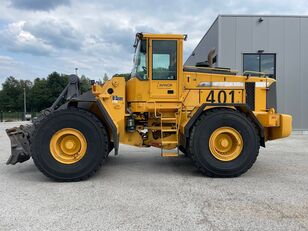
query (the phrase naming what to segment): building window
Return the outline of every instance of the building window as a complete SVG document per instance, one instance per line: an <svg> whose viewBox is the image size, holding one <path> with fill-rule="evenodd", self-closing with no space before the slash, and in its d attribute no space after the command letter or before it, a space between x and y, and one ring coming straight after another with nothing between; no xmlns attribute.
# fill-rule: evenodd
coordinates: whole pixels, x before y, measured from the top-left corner
<svg viewBox="0 0 308 231"><path fill-rule="evenodd" d="M155 80L176 80L177 78L177 41L173 40L153 40L152 45L152 79Z"/></svg>
<svg viewBox="0 0 308 231"><path fill-rule="evenodd" d="M276 78L276 54L268 53L246 53L248 54L243 54L243 71L261 72L265 73L268 77L275 78ZM250 74L253 75L258 76L258 74L252 74L254 73Z"/></svg>

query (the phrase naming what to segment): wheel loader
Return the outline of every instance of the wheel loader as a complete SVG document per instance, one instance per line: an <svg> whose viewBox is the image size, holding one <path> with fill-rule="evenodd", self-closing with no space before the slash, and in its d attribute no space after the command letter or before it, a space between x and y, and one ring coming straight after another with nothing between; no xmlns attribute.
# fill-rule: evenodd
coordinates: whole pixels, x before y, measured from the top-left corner
<svg viewBox="0 0 308 231"><path fill-rule="evenodd" d="M92 81L92 90L83 94L79 94L79 78L75 75L71 75L68 85L50 108L43 110L41 114L32 124L8 129L7 133L11 141L11 155L7 164L15 164L32 158L35 164L42 173L56 181L77 181L86 179L98 171L112 150L118 156L120 143L140 147L155 147L160 149L160 156L168 158L184 155L191 159L196 168L206 176L215 177L236 177L246 172L256 161L260 146L265 147L265 142L289 136L292 129L292 116L284 114L277 114L275 105L271 103L272 89L276 81L262 73L244 73L240 75L228 68L220 68L215 65L215 50L211 50L206 61L198 63L194 66L183 66L183 44L187 36L179 34L155 34L137 33L134 44L135 52L130 78L115 76L103 84Z"/></svg>

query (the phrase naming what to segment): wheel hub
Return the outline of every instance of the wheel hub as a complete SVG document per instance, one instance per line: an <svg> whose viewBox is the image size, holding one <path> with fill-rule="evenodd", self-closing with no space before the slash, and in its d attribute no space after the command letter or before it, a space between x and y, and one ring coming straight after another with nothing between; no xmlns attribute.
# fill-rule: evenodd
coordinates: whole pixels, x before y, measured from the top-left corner
<svg viewBox="0 0 308 231"><path fill-rule="evenodd" d="M77 162L83 158L86 152L87 147L87 143L85 138L81 132L75 129L71 128L64 128L55 133L52 137L50 143L50 151L53 157L59 162L65 164L73 164Z"/></svg>
<svg viewBox="0 0 308 231"><path fill-rule="evenodd" d="M209 142L209 147L212 154L216 159L223 161L231 161L235 159L240 155L243 148L243 140L241 135L238 131L233 128L229 127L222 127L215 130L210 137Z"/></svg>

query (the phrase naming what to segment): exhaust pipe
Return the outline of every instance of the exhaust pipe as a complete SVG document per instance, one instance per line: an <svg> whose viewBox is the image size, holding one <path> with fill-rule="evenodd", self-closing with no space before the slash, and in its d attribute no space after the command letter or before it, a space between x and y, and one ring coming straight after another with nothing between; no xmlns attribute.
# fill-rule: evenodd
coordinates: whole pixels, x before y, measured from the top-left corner
<svg viewBox="0 0 308 231"><path fill-rule="evenodd" d="M208 56L208 63L209 67L212 67L213 65L213 61L216 49L215 51L215 48L213 48L209 51Z"/></svg>
<svg viewBox="0 0 308 231"><path fill-rule="evenodd" d="M198 62L197 62L195 66L198 67L211 67L209 68L213 67L214 59L216 50L214 49L216 48L212 48L208 53L207 59L206 61Z"/></svg>

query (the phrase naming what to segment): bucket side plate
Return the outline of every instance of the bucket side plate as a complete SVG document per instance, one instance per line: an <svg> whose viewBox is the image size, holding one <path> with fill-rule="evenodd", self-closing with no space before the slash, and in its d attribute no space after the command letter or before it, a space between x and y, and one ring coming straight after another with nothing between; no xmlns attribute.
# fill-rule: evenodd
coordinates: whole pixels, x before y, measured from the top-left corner
<svg viewBox="0 0 308 231"><path fill-rule="evenodd" d="M9 164L14 165L19 162L20 163L27 161L30 157L30 138L32 133L33 127L33 125L29 125L23 126L23 125L19 127L14 127L6 130L6 132L10 139L11 143L11 155L8 160L6 164L9 165Z"/></svg>

